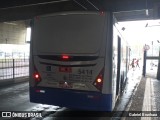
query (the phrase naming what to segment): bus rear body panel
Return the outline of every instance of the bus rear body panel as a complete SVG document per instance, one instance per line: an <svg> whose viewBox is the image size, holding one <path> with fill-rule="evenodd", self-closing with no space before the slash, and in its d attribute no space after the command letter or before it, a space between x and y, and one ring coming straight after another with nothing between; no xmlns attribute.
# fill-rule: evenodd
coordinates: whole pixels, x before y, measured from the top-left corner
<svg viewBox="0 0 160 120"><path fill-rule="evenodd" d="M97 58L97 60L89 61L90 62L86 61L58 61L43 59L42 58L38 56L34 56L34 68L35 74L39 74L41 78L40 79L42 80L38 81L35 80L35 82L36 86L45 87L57 88L68 89L82 90L89 91L100 91L100 87L99 89L96 88L94 84L96 84L97 81L96 80L103 70L104 64L104 58ZM71 57L75 58L77 57L73 56ZM87 58L91 58L93 57L89 57Z"/></svg>
<svg viewBox="0 0 160 120"><path fill-rule="evenodd" d="M107 26L113 27L113 22L108 20L113 16L106 12L104 13L96 12L75 12L71 13L62 13L50 15L42 16L35 18L33 24L32 29L31 42L30 73L30 102L54 105L58 106L90 110L103 111L112 111L115 103L113 100L114 96L112 84L112 42L106 42L108 41L112 41L112 32L107 32L111 30Z"/></svg>

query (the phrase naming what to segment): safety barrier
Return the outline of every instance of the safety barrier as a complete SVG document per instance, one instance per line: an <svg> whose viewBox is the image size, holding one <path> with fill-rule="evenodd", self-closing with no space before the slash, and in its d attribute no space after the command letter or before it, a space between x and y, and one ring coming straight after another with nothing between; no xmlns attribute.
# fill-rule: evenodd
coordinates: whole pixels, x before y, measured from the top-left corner
<svg viewBox="0 0 160 120"><path fill-rule="evenodd" d="M0 80L9 79L14 79L18 77L22 77L29 76L29 59L0 59Z"/></svg>

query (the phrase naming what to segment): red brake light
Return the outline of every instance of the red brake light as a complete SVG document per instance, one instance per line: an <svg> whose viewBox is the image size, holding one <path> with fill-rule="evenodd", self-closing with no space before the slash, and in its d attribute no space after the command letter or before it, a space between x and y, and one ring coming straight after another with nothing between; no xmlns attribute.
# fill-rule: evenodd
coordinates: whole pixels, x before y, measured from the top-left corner
<svg viewBox="0 0 160 120"><path fill-rule="evenodd" d="M102 79L101 78L97 78L97 83L101 83L102 81Z"/></svg>
<svg viewBox="0 0 160 120"><path fill-rule="evenodd" d="M105 15L105 12L104 11L100 11L100 15L103 16Z"/></svg>
<svg viewBox="0 0 160 120"><path fill-rule="evenodd" d="M40 92L40 90L38 89L36 89L35 92Z"/></svg>
<svg viewBox="0 0 160 120"><path fill-rule="evenodd" d="M37 73L35 73L34 76L34 78L36 82L40 82L41 80L40 75Z"/></svg>
<svg viewBox="0 0 160 120"><path fill-rule="evenodd" d="M38 79L39 78L39 74L35 74L35 78Z"/></svg>
<svg viewBox="0 0 160 120"><path fill-rule="evenodd" d="M93 83L93 84L97 89L101 91L102 90L103 82L103 76L104 70L102 69L100 73L98 75L96 79Z"/></svg>
<svg viewBox="0 0 160 120"><path fill-rule="evenodd" d="M41 83L41 77L36 67L34 65L34 69L33 78L35 81L35 85L37 85L40 81Z"/></svg>
<svg viewBox="0 0 160 120"><path fill-rule="evenodd" d="M67 55L62 55L62 59L64 60L68 60L70 57Z"/></svg>

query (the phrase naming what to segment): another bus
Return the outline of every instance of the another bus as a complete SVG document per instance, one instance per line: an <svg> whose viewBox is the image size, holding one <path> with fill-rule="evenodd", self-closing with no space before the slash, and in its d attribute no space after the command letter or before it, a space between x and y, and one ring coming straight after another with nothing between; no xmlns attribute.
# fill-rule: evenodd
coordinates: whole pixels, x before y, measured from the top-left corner
<svg viewBox="0 0 160 120"><path fill-rule="evenodd" d="M90 12L86 11L80 12L63 12L40 16L34 18L32 22L31 43L30 52L30 79L29 83L30 89L30 101L36 103L48 104L53 105L65 107L85 110L100 111L112 111L126 79L127 75L129 61L128 58L128 49L127 42L123 40L114 17L112 13L108 12Z"/></svg>

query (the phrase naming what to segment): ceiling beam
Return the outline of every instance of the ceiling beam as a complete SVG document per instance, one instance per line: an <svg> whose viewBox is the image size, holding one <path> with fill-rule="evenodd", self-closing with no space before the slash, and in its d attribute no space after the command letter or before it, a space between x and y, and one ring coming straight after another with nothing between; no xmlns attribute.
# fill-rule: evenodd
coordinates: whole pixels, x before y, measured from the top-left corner
<svg viewBox="0 0 160 120"><path fill-rule="evenodd" d="M11 0L13 1L9 0L1 0L2 5L1 3L0 5L0 9L3 9L8 8L6 9L20 6L28 6L35 5L46 4L60 2L71 1L69 0L17 0L15 1Z"/></svg>
<svg viewBox="0 0 160 120"><path fill-rule="evenodd" d="M6 9L0 10L0 22L9 21L24 20L31 19L36 16L46 14L52 13L54 12L67 11L71 9L74 10L79 10L80 8L79 6L75 5L75 3L74 2L70 2L66 1L67 2L63 2L63 4L59 3L60 2L55 3L43 4L36 5L24 6L14 7Z"/></svg>
<svg viewBox="0 0 160 120"><path fill-rule="evenodd" d="M97 7L103 10L109 10L115 12L126 11L137 10L148 9L152 9L155 2L155 0L92 0L92 1L96 6L97 4Z"/></svg>
<svg viewBox="0 0 160 120"><path fill-rule="evenodd" d="M156 0L17 0L12 2L9 0L1 0L1 3L4 3L2 4L0 4L0 22L5 21L24 20L33 18L35 16L49 13L63 11L82 10L96 11L100 10L117 12L124 11L140 10L149 9L153 9L154 3L158 1Z"/></svg>

